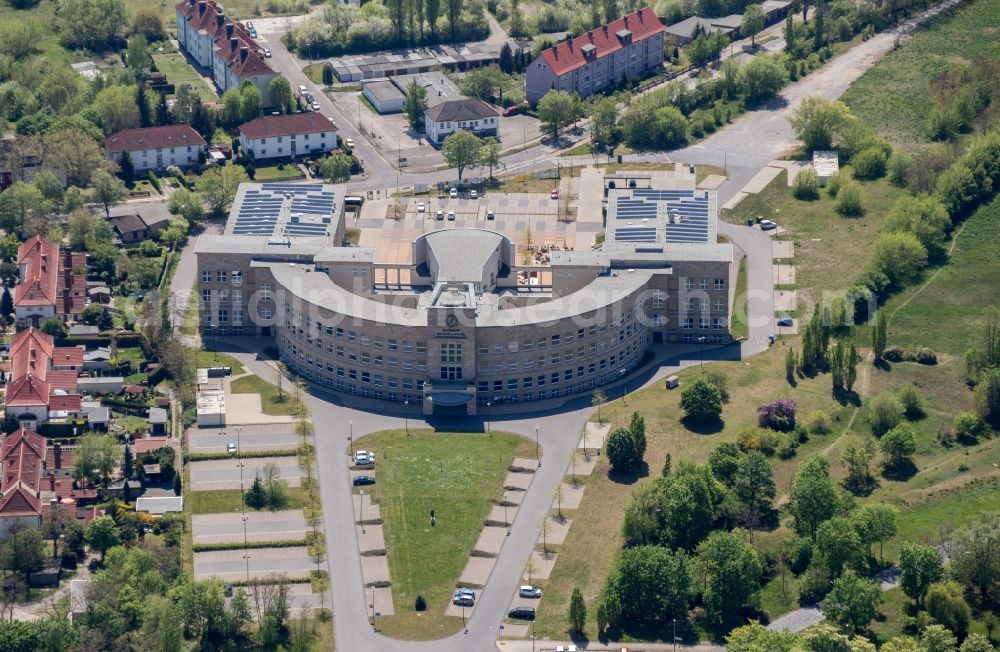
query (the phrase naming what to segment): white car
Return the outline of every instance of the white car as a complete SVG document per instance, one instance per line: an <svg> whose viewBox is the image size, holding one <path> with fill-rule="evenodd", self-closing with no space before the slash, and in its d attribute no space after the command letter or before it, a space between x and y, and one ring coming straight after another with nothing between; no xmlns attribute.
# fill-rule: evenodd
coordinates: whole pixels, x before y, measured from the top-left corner
<svg viewBox="0 0 1000 652"><path fill-rule="evenodd" d="M448 211L447 218L450 221L454 221L456 218L455 212L453 211Z"/></svg>
<svg viewBox="0 0 1000 652"><path fill-rule="evenodd" d="M449 197L453 199L454 199L459 197L459 193L457 188L453 187L452 187L449 192Z"/></svg>
<svg viewBox="0 0 1000 652"><path fill-rule="evenodd" d="M471 190L470 193L470 199L476 200L479 198L478 193L476 190Z"/></svg>
<svg viewBox="0 0 1000 652"><path fill-rule="evenodd" d="M764 219L759 222L761 230L771 230L776 228L777 224L771 220L767 219Z"/></svg>
<svg viewBox="0 0 1000 652"><path fill-rule="evenodd" d="M435 216L436 220L443 220L444 218L444 214L443 210L437 210Z"/></svg>
<svg viewBox="0 0 1000 652"><path fill-rule="evenodd" d="M419 201L416 205L416 209L418 213L422 213L426 212L426 206L425 202L421 201Z"/></svg>
<svg viewBox="0 0 1000 652"><path fill-rule="evenodd" d="M299 85L298 90L300 95L304 95L303 96L307 94L307 88L303 85Z"/></svg>
<svg viewBox="0 0 1000 652"><path fill-rule="evenodd" d="M320 105L316 102L312 102L310 106L313 111L315 112L319 112L320 110Z"/></svg>
<svg viewBox="0 0 1000 652"><path fill-rule="evenodd" d="M537 599L542 597L542 593L541 589L532 585L522 585L519 589L519 597L526 598L533 598Z"/></svg>
<svg viewBox="0 0 1000 652"><path fill-rule="evenodd" d="M375 453L363 450L359 450L354 453L354 458L356 462L362 459L370 460L374 463L375 457Z"/></svg>
<svg viewBox="0 0 1000 652"><path fill-rule="evenodd" d="M264 48L263 53L265 58L271 58L272 56L272 52L269 48Z"/></svg>
<svg viewBox="0 0 1000 652"><path fill-rule="evenodd" d="M237 451L237 446L235 442L229 442L227 448L227 452L230 454L235 454Z"/></svg>

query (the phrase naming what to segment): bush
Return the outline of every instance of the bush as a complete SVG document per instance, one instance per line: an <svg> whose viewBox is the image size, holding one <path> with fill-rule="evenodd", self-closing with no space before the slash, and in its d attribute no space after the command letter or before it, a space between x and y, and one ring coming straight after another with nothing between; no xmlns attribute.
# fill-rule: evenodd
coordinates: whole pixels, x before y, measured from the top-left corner
<svg viewBox="0 0 1000 652"><path fill-rule="evenodd" d="M881 394L872 398L866 407L867 417L873 433L876 437L880 437L900 423L902 419L902 407L896 399L890 395Z"/></svg>
<svg viewBox="0 0 1000 652"><path fill-rule="evenodd" d="M151 185L155 188L157 192L161 192L161 188L159 179L154 172L151 170L147 172L147 177Z"/></svg>
<svg viewBox="0 0 1000 652"><path fill-rule="evenodd" d="M721 395L723 403L728 403L730 396L728 392L728 378L723 372L716 370L710 370L705 373L704 378L718 389Z"/></svg>
<svg viewBox="0 0 1000 652"><path fill-rule="evenodd" d="M828 177L826 185L826 191L831 198L836 198L843 183L844 179L840 171Z"/></svg>
<svg viewBox="0 0 1000 652"><path fill-rule="evenodd" d="M796 405L793 399L778 399L758 407L758 425L764 428L785 432L794 430L795 426L796 412Z"/></svg>
<svg viewBox="0 0 1000 652"><path fill-rule="evenodd" d="M967 441L975 441L980 433L982 426L980 419L974 414L970 412L961 412L954 417L953 424L954 437Z"/></svg>
<svg viewBox="0 0 1000 652"><path fill-rule="evenodd" d="M777 450L777 454L780 459L785 460L789 459L795 456L798 445L798 440L792 433L786 433L780 436Z"/></svg>
<svg viewBox="0 0 1000 652"><path fill-rule="evenodd" d="M837 193L837 201L836 210L843 215L848 216L857 216L862 214L864 210L863 205L863 193L860 185L853 181L849 181L842 184Z"/></svg>
<svg viewBox="0 0 1000 652"><path fill-rule="evenodd" d="M710 421L718 419L722 411L723 395L717 387L705 378L698 378L683 390L680 402L680 406L684 411L687 418L697 421Z"/></svg>
<svg viewBox="0 0 1000 652"><path fill-rule="evenodd" d="M421 612L426 611L427 605L426 607L426 602L422 595L418 595L415 600L415 604L414 607L416 611Z"/></svg>
<svg viewBox="0 0 1000 652"><path fill-rule="evenodd" d="M890 346L885 349L882 358L891 362L900 362L904 360L906 356L905 351L901 346Z"/></svg>
<svg viewBox="0 0 1000 652"><path fill-rule="evenodd" d="M785 541L782 553L784 559L789 568L795 575L799 575L808 568L813 555L813 546L810 539L802 537L794 537Z"/></svg>
<svg viewBox="0 0 1000 652"><path fill-rule="evenodd" d="M923 416L925 412L923 397L915 385L910 384L904 387L899 391L898 398L907 419L914 419Z"/></svg>
<svg viewBox="0 0 1000 652"><path fill-rule="evenodd" d="M800 424L795 427L794 432L795 440L799 443L807 443L809 439L809 434L807 429L802 425Z"/></svg>
<svg viewBox="0 0 1000 652"><path fill-rule="evenodd" d="M899 187L903 187L907 186L909 169L912 162L911 158L908 154L901 152L895 152L889 159L887 165L887 169L890 182L894 185Z"/></svg>
<svg viewBox="0 0 1000 652"><path fill-rule="evenodd" d="M937 357L935 352L931 349L925 347L921 347L914 354L913 359L920 364L929 365L937 365Z"/></svg>
<svg viewBox="0 0 1000 652"><path fill-rule="evenodd" d="M851 161L853 168L853 178L860 179L873 180L883 177L886 171L887 160L885 151L881 148L877 147L869 147L857 153Z"/></svg>
<svg viewBox="0 0 1000 652"><path fill-rule="evenodd" d="M831 423L829 415L823 410L818 409L810 412L805 419L805 425L809 432L820 435L827 434L831 431Z"/></svg>
<svg viewBox="0 0 1000 652"><path fill-rule="evenodd" d="M806 605L820 601L830 590L831 584L830 574L825 561L819 555L814 555L808 568L799 579L799 585L800 601Z"/></svg>
<svg viewBox="0 0 1000 652"><path fill-rule="evenodd" d="M813 200L818 198L818 178L815 171L811 168L800 170L796 175L793 182L793 196L801 200Z"/></svg>
<svg viewBox="0 0 1000 652"><path fill-rule="evenodd" d="M755 450L760 452L767 456L772 456L779 443L779 434L774 431L759 427L750 427L741 432L738 436L737 441L737 446L744 452Z"/></svg>

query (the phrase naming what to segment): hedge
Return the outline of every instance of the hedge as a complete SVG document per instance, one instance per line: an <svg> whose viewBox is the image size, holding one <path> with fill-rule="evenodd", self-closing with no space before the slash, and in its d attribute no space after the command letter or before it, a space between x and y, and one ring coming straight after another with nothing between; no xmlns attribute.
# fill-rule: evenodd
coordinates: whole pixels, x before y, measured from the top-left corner
<svg viewBox="0 0 1000 652"><path fill-rule="evenodd" d="M159 179L152 170L147 172L147 176L150 183L156 190L158 193L162 193L161 187Z"/></svg>
<svg viewBox="0 0 1000 652"><path fill-rule="evenodd" d="M267 541L250 541L245 544L241 542L222 543L212 544L194 544L192 548L193 552L201 552L220 551L250 549L273 548L307 547L306 540Z"/></svg>
<svg viewBox="0 0 1000 652"><path fill-rule="evenodd" d="M241 452L240 457L245 458L286 457L297 457L297 450L289 450L258 450ZM208 461L214 460L231 459L233 455L226 453L191 453L185 452L183 458L185 462Z"/></svg>

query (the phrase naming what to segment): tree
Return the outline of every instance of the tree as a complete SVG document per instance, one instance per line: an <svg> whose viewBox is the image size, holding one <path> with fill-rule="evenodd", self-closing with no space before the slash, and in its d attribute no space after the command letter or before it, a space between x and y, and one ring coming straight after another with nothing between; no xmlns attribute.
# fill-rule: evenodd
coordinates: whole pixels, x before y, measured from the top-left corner
<svg viewBox="0 0 1000 652"><path fill-rule="evenodd" d="M567 620L570 626L571 631L578 634L583 632L586 624L587 611L585 602L581 591L579 587L575 587L572 593L567 616Z"/></svg>
<svg viewBox="0 0 1000 652"><path fill-rule="evenodd" d="M862 543L868 547L868 557L872 556L872 545L878 542L880 547L879 554L880 560L884 560L882 547L884 542L896 534L897 529L896 522L898 511L895 507L884 503L866 503L856 510L851 516L854 528L858 533Z"/></svg>
<svg viewBox="0 0 1000 652"><path fill-rule="evenodd" d="M731 488L735 481L735 477L738 470L743 459L743 455L735 443L731 442L724 442L713 449L708 458L708 464L716 478Z"/></svg>
<svg viewBox="0 0 1000 652"><path fill-rule="evenodd" d="M773 631L757 622L753 622L734 629L725 637L726 649L730 652L790 652L796 649L799 642L798 635L788 632Z"/></svg>
<svg viewBox="0 0 1000 652"><path fill-rule="evenodd" d="M909 384L900 389L898 395L898 399L903 409L904 416L911 421L922 417L925 413L925 409L923 397L918 388L913 384Z"/></svg>
<svg viewBox="0 0 1000 652"><path fill-rule="evenodd" d="M840 101L830 101L818 96L811 96L804 99L795 110L791 118L790 123L795 134L803 143L808 152L831 149L833 145L833 137L843 125L854 119L847 105Z"/></svg>
<svg viewBox="0 0 1000 652"><path fill-rule="evenodd" d="M123 151L119 158L119 176L126 186L130 188L133 186L135 170L131 157L128 151Z"/></svg>
<svg viewBox="0 0 1000 652"><path fill-rule="evenodd" d="M353 164L351 158L343 153L337 152L325 158L320 166L320 174L330 183L342 183L350 180L352 166Z"/></svg>
<svg viewBox="0 0 1000 652"><path fill-rule="evenodd" d="M881 359L887 344L887 323L884 311L879 311L877 318L872 330L872 348L876 359Z"/></svg>
<svg viewBox="0 0 1000 652"><path fill-rule="evenodd" d="M934 583L928 588L925 601L925 607L928 613L939 623L958 636L964 637L968 631L969 623L972 617L971 610L963 595L963 589L961 585L953 581Z"/></svg>
<svg viewBox="0 0 1000 652"><path fill-rule="evenodd" d="M920 635L920 647L922 652L956 652L957 646L957 641L953 633L940 624L932 624L924 628Z"/></svg>
<svg viewBox="0 0 1000 652"><path fill-rule="evenodd" d="M65 338L68 333L66 326L60 318L55 316L51 316L43 320L40 327L41 331L57 339Z"/></svg>
<svg viewBox="0 0 1000 652"><path fill-rule="evenodd" d="M413 79L407 87L405 101L403 110L411 129L417 132L422 131L424 124L424 118L428 107L427 94L426 88L417 83L417 79Z"/></svg>
<svg viewBox="0 0 1000 652"><path fill-rule="evenodd" d="M1000 368L991 368L983 372L979 383L975 389L973 397L977 414L982 421L995 425L1000 424Z"/></svg>
<svg viewBox="0 0 1000 652"><path fill-rule="evenodd" d="M740 32L740 36L744 38L749 35L752 39L752 46L755 46L755 36L764 28L765 18L761 5L754 4L747 7L744 11L741 23Z"/></svg>
<svg viewBox="0 0 1000 652"><path fill-rule="evenodd" d="M852 436L845 441L842 447L840 458L841 463L847 468L847 476L843 484L854 493L867 493L873 487L874 479L871 473L870 465L876 450L876 444L869 438L864 438Z"/></svg>
<svg viewBox="0 0 1000 652"><path fill-rule="evenodd" d="M16 530L6 543L4 549L4 568L10 571L23 574L26 583L30 574L41 569L44 563L43 540L41 532L33 527L24 527Z"/></svg>
<svg viewBox="0 0 1000 652"><path fill-rule="evenodd" d="M894 396L887 394L878 394L867 402L866 416L873 434L877 437L881 437L901 422L902 418L902 407Z"/></svg>
<svg viewBox="0 0 1000 652"><path fill-rule="evenodd" d="M100 90L95 97L93 103L93 108L101 126L107 136L125 129L138 127L140 123L140 117L139 108L136 102L134 88L125 86L113 85Z"/></svg>
<svg viewBox="0 0 1000 652"><path fill-rule="evenodd" d="M58 30L61 42L70 49L86 49L98 51L104 51L120 44L128 28L128 14L123 0L66 0L60 7L58 18Z"/></svg>
<svg viewBox="0 0 1000 652"><path fill-rule="evenodd" d="M973 633L963 642L959 649L959 652L995 652L995 649L988 637L975 633Z"/></svg>
<svg viewBox="0 0 1000 652"><path fill-rule="evenodd" d="M161 16L157 11L150 9L144 9L136 12L132 22L132 30L134 33L141 34L146 38L148 42L153 42L165 39L166 35Z"/></svg>
<svg viewBox="0 0 1000 652"><path fill-rule="evenodd" d="M813 455L802 462L796 471L790 494L789 508L795 520L795 530L802 535L809 534L815 542L818 525L833 516L836 497L834 486L829 474L829 463L823 456Z"/></svg>
<svg viewBox="0 0 1000 652"><path fill-rule="evenodd" d="M889 469L899 468L904 465L910 463L910 458L916 451L916 437L912 428L905 423L896 426L883 435L879 443L879 447L884 457L885 466Z"/></svg>
<svg viewBox="0 0 1000 652"><path fill-rule="evenodd" d="M776 487L773 477L772 467L764 455L758 451L751 451L739 459L733 480L733 493L743 506L746 516L745 520L750 532L750 539L752 542L754 528L764 514L772 510L772 502L776 495Z"/></svg>
<svg viewBox="0 0 1000 652"><path fill-rule="evenodd" d="M613 21L620 17L620 12L619 5L617 0L602 0L604 17L604 22L608 23Z"/></svg>
<svg viewBox="0 0 1000 652"><path fill-rule="evenodd" d="M833 586L823 603L822 609L824 616L855 633L862 631L876 615L878 606L882 600L882 592L879 583L861 578L852 570L847 570L844 574L833 582Z"/></svg>
<svg viewBox="0 0 1000 652"><path fill-rule="evenodd" d="M224 166L211 168L202 175L198 183L198 191L212 213L216 215L221 215L225 214L236 195L239 185L248 181L245 169L241 166L229 163Z"/></svg>
<svg viewBox="0 0 1000 652"><path fill-rule="evenodd" d="M240 89L240 118L241 122L248 122L256 118L260 115L263 102L262 94L256 85L248 81L244 81ZM193 119L192 120L192 126L194 126Z"/></svg>
<svg viewBox="0 0 1000 652"><path fill-rule="evenodd" d="M88 187L93 173L98 170L113 171L114 164L106 159L103 149L90 137L78 129L71 128L48 131L43 138L46 165L61 173L65 176L68 186Z"/></svg>
<svg viewBox="0 0 1000 652"><path fill-rule="evenodd" d="M449 28L452 42L456 40L457 29L463 3L462 0L446 0L446 10Z"/></svg>
<svg viewBox="0 0 1000 652"><path fill-rule="evenodd" d="M130 446L125 445L123 453L121 470L123 477L127 480L134 477L135 469L135 457Z"/></svg>
<svg viewBox="0 0 1000 652"><path fill-rule="evenodd" d="M108 217L110 214L110 207L119 203L127 197L128 193L122 181L104 171L97 171L92 175L93 194L95 201L103 205Z"/></svg>
<svg viewBox="0 0 1000 652"><path fill-rule="evenodd" d="M253 509L258 510L263 509L267 502L267 496L259 473L255 478L251 486L244 494L244 501L247 506Z"/></svg>
<svg viewBox="0 0 1000 652"><path fill-rule="evenodd" d="M755 57L748 63L740 68L738 76L738 85L743 95L749 103L756 104L764 101L774 96L788 82L788 72L777 56L761 54Z"/></svg>
<svg viewBox="0 0 1000 652"><path fill-rule="evenodd" d="M37 188L33 185L19 181L6 188L0 195L0 225L9 232L18 231L31 220L44 218L50 209L51 205Z"/></svg>
<svg viewBox="0 0 1000 652"><path fill-rule="evenodd" d="M482 140L470 131L461 130L451 134L444 139L441 149L443 155L449 166L457 168L460 181L466 168L476 165L480 159L480 150L482 146Z"/></svg>
<svg viewBox="0 0 1000 652"><path fill-rule="evenodd" d="M3 293L0 296L0 316L7 318L14 313L15 307L14 309L13 299L9 288L5 285L3 289Z"/></svg>
<svg viewBox="0 0 1000 652"><path fill-rule="evenodd" d="M792 53L795 51L796 43L796 30L794 22L793 12L789 12L785 22L784 34L785 42L785 53Z"/></svg>
<svg viewBox="0 0 1000 652"><path fill-rule="evenodd" d="M617 472L626 472L632 469L638 459L638 455L635 447L635 443L627 429L623 428L616 428L609 436L605 446L609 462L613 470Z"/></svg>
<svg viewBox="0 0 1000 652"><path fill-rule="evenodd" d="M914 281L922 271L927 262L927 250L913 233L894 231L880 234L876 239L874 244L871 268L885 275L892 287L901 288Z"/></svg>
<svg viewBox="0 0 1000 652"><path fill-rule="evenodd" d="M204 213L204 203L202 197L197 193L184 188L180 188L172 192L168 205L168 209L172 214L177 215L183 218L190 224L200 221Z"/></svg>
<svg viewBox="0 0 1000 652"><path fill-rule="evenodd" d="M806 168L799 171L795 176L793 182L793 196L801 200L807 201L819 198L819 186L818 177L814 169L810 168Z"/></svg>
<svg viewBox="0 0 1000 652"><path fill-rule="evenodd" d="M633 442L638 460L641 460L644 456L647 445L645 430L645 421L643 415L636 411L631 414L628 430Z"/></svg>
<svg viewBox="0 0 1000 652"><path fill-rule="evenodd" d="M61 181L49 170L43 169L36 174L32 182L45 199L56 206L61 205L65 192Z"/></svg>
<svg viewBox="0 0 1000 652"><path fill-rule="evenodd" d="M116 546L121 544L121 539L116 525L111 516L104 515L96 518L92 520L86 529L86 540L91 549L98 551L102 556L102 562L107 552L107 551Z"/></svg>
<svg viewBox="0 0 1000 652"><path fill-rule="evenodd" d="M501 159L501 146L498 140L493 137L486 137L483 141L480 151L480 159L478 163L480 167L488 167L490 180L493 180L493 170L500 165Z"/></svg>
<svg viewBox="0 0 1000 652"><path fill-rule="evenodd" d="M611 152L618 140L618 119L619 109L616 101L610 97L605 97L596 101L591 109L590 122L591 149L595 152Z"/></svg>
<svg viewBox="0 0 1000 652"><path fill-rule="evenodd" d="M853 181L848 181L842 183L837 193L836 203L836 210L841 214L847 216L858 216L864 213L864 197L862 189L860 185Z"/></svg>
<svg viewBox="0 0 1000 652"><path fill-rule="evenodd" d="M127 48L124 54L126 63L129 68L134 74L138 74L150 68L153 64L153 60L150 53L148 41L144 35L136 34L129 38ZM138 94L142 92L145 84L139 84L137 90L137 103L141 112L143 102L139 101L140 96L144 100L144 96ZM143 126L150 126L147 121Z"/></svg>
<svg viewBox="0 0 1000 652"><path fill-rule="evenodd" d="M913 234L931 255L940 256L943 252L947 235L952 225L951 219L944 205L935 197L928 195L913 196L905 194L898 198L887 216L882 228L888 232L905 232Z"/></svg>
<svg viewBox="0 0 1000 652"><path fill-rule="evenodd" d="M424 0L424 8L427 21L432 40L436 40L437 32L437 24L440 13L440 0Z"/></svg>
<svg viewBox="0 0 1000 652"><path fill-rule="evenodd" d="M837 516L819 525L817 532L817 548L825 561L832 577L837 577L846 569L860 570L864 564L864 546L849 517Z"/></svg>
<svg viewBox="0 0 1000 652"><path fill-rule="evenodd" d="M680 406L685 413L686 418L696 421L705 422L716 420L720 417L723 404L721 392L715 385L703 378L698 378L682 390Z"/></svg>
<svg viewBox="0 0 1000 652"><path fill-rule="evenodd" d="M730 622L739 612L742 607L760 587L760 579L764 571L764 565L759 554L750 544L746 542L738 530L733 532L715 531L698 546L698 559L700 572L704 579L703 599L710 615L719 622Z"/></svg>
<svg viewBox="0 0 1000 652"><path fill-rule="evenodd" d="M1000 598L1000 557L997 553L1000 549L1000 512L988 512L980 515L971 523L955 531L951 538L949 550L951 576L971 590L975 591L982 604L986 605Z"/></svg>
<svg viewBox="0 0 1000 652"><path fill-rule="evenodd" d="M597 408L597 416L598 424L602 424L601 413L600 414L601 407L607 400L607 398L603 391L599 389L595 389L592 393L591 402L591 406Z"/></svg>
<svg viewBox="0 0 1000 652"><path fill-rule="evenodd" d="M918 607L921 605L929 587L943 577L943 564L938 550L934 547L911 542L905 541L900 544L899 568L900 572L900 584L903 592L915 602Z"/></svg>
<svg viewBox="0 0 1000 652"><path fill-rule="evenodd" d="M560 128L576 118L578 111L578 98L564 91L552 89L548 91L537 103L537 113L539 118L552 133L553 140L557 142Z"/></svg>
<svg viewBox="0 0 1000 652"><path fill-rule="evenodd" d="M294 107L294 98L290 84L286 78L279 74L272 78L268 85L268 93L271 105L284 113L291 113Z"/></svg>
<svg viewBox="0 0 1000 652"><path fill-rule="evenodd" d="M267 506L269 510L277 511L285 508L288 500L287 495L288 485L287 481L281 478L280 471L276 463L267 463L262 469L263 476L262 481L266 493L267 501Z"/></svg>
<svg viewBox="0 0 1000 652"><path fill-rule="evenodd" d="M654 619L684 618L691 595L691 561L685 552L674 552L659 546L638 546L621 551L598 599L597 610L598 625L600 629L625 621L640 623Z"/></svg>

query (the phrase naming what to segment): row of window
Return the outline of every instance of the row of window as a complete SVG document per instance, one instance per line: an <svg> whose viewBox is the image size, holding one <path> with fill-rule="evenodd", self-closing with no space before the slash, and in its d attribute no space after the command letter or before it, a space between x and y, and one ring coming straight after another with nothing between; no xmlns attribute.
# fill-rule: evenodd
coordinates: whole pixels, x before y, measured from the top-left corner
<svg viewBox="0 0 1000 652"><path fill-rule="evenodd" d="M262 145L266 144L266 138L258 138L258 143ZM283 143L283 136L276 136L276 143ZM305 133L303 136L304 140L308 141L311 133ZM325 132L319 132L319 138L324 139L326 135ZM289 136L291 141L295 141L297 134L293 134Z"/></svg>

